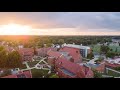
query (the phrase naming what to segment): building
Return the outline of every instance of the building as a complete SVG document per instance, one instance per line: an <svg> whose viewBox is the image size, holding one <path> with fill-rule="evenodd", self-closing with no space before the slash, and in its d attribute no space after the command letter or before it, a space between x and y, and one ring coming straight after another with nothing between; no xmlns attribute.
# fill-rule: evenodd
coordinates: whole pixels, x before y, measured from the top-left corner
<svg viewBox="0 0 120 90"><path fill-rule="evenodd" d="M20 48L24 48L24 46L22 45L18 45L19 50Z"/></svg>
<svg viewBox="0 0 120 90"><path fill-rule="evenodd" d="M47 53L47 60L48 64L54 67L55 63L55 62L59 57L63 57L63 56L60 52L56 51L49 50Z"/></svg>
<svg viewBox="0 0 120 90"><path fill-rule="evenodd" d="M90 67L94 70L98 71L100 73L104 73L105 71L105 62L103 61L99 63L93 62L94 63L88 62L84 65L86 65Z"/></svg>
<svg viewBox="0 0 120 90"><path fill-rule="evenodd" d="M114 59L110 59L106 60L106 64L105 62L106 67L113 68L120 67L120 58L116 58Z"/></svg>
<svg viewBox="0 0 120 90"><path fill-rule="evenodd" d="M18 49L13 47L8 46L4 46L5 50L9 53L9 52L16 51Z"/></svg>
<svg viewBox="0 0 120 90"><path fill-rule="evenodd" d="M79 45L71 44L63 44L62 47L66 46L67 47L78 48L80 52L80 53L82 56L83 57L87 57L87 56L91 51L90 47L86 46Z"/></svg>
<svg viewBox="0 0 120 90"><path fill-rule="evenodd" d="M22 61L32 61L32 59L34 55L34 49L30 48L20 48L18 51L22 58Z"/></svg>
<svg viewBox="0 0 120 90"><path fill-rule="evenodd" d="M48 51L47 56L48 54L48 61L49 65L53 66L59 77L66 78L92 78L94 76L92 71L91 68L84 65L82 65L80 64L82 60L81 59L80 53L79 52L78 54L79 50L75 48L64 47L62 48L58 51L51 51L53 50ZM78 51L76 54L76 50Z"/></svg>
<svg viewBox="0 0 120 90"><path fill-rule="evenodd" d="M120 43L120 38L112 38L112 42L119 43Z"/></svg>
<svg viewBox="0 0 120 90"><path fill-rule="evenodd" d="M16 74L5 76L1 78L32 78L32 74L30 70L28 70L26 71L20 72Z"/></svg>
<svg viewBox="0 0 120 90"><path fill-rule="evenodd" d="M74 63L78 63L82 62L82 57L79 49L77 48L69 47L65 46L63 47L58 51L66 57L66 58L71 59L72 58Z"/></svg>
<svg viewBox="0 0 120 90"><path fill-rule="evenodd" d="M74 63L81 63L82 61L82 57L79 51L80 50L76 48L64 47L62 48L58 51L54 51L50 50L47 52L48 58L48 62L52 62L55 60L55 59L60 58L65 58L70 61ZM53 61L52 61L52 60L53 60Z"/></svg>
<svg viewBox="0 0 120 90"><path fill-rule="evenodd" d="M56 60L55 65L55 70L57 73L59 77L64 78L93 78L94 75L91 69L88 67L74 63L65 59L66 58L60 58Z"/></svg>
<svg viewBox="0 0 120 90"><path fill-rule="evenodd" d="M51 50L56 51L58 49L50 47L46 48L44 47L42 48L36 49L37 55L38 56L45 57L46 56L48 51Z"/></svg>

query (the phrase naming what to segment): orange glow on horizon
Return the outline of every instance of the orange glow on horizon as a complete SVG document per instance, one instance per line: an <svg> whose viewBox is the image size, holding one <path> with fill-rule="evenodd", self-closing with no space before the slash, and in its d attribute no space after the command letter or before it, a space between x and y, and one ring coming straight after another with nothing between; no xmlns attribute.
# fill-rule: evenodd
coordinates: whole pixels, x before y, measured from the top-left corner
<svg viewBox="0 0 120 90"><path fill-rule="evenodd" d="M120 35L120 32L109 32L109 31L108 29L104 29L101 31L98 30L100 29L96 29L95 31L95 28L92 32L90 29L90 31L86 29L82 28L33 28L29 25L30 26L26 25L18 24L14 23L10 23L5 25L0 25L0 35ZM94 31L96 32L93 32ZM104 31L106 32L103 32Z"/></svg>
<svg viewBox="0 0 120 90"><path fill-rule="evenodd" d="M3 32L2 34L13 35L20 35L29 34L30 32L28 31L32 28L29 26L21 25L19 24L12 23L5 25L1 25L0 27L0 31L4 31Z"/></svg>

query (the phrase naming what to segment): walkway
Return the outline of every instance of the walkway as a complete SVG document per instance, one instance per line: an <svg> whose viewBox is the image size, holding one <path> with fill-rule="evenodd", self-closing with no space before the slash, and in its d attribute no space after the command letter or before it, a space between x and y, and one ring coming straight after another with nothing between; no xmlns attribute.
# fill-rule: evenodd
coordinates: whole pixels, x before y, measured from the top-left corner
<svg viewBox="0 0 120 90"><path fill-rule="evenodd" d="M111 70L112 71L120 74L120 72L113 69L109 68L106 67L106 71L108 74L108 70Z"/></svg>
<svg viewBox="0 0 120 90"><path fill-rule="evenodd" d="M32 60L35 61L40 61L33 67L29 67L28 63L26 62L23 63L25 64L27 68L25 69L21 69L21 71L29 70L34 69L38 69L49 70L48 74L49 73L51 72L51 66L49 65L48 64L45 60L46 58L47 57L43 58L40 60ZM49 68L43 68L42 63L40 67L37 66L40 65L41 62L45 63L45 65ZM33 59L34 59L34 58L33 57Z"/></svg>

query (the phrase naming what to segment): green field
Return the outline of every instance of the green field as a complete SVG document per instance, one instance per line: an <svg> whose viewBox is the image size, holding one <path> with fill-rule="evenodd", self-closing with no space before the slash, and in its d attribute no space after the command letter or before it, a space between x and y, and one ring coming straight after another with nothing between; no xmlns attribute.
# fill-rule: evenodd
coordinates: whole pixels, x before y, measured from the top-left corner
<svg viewBox="0 0 120 90"><path fill-rule="evenodd" d="M34 61L32 62L28 62L29 67L33 67L40 61Z"/></svg>
<svg viewBox="0 0 120 90"><path fill-rule="evenodd" d="M42 78L43 76L47 77L48 73L48 70L37 69L33 69L31 70L32 74L32 77L35 78Z"/></svg>
<svg viewBox="0 0 120 90"><path fill-rule="evenodd" d="M120 77L120 74L112 71L108 70L108 74L106 74L112 76L116 77Z"/></svg>
<svg viewBox="0 0 120 90"><path fill-rule="evenodd" d="M98 45L92 45L94 46L89 46L92 48L93 52L98 52L99 54L100 50L100 46ZM114 51L112 52L115 52L117 47L117 52L120 53L120 46L110 46L108 47Z"/></svg>

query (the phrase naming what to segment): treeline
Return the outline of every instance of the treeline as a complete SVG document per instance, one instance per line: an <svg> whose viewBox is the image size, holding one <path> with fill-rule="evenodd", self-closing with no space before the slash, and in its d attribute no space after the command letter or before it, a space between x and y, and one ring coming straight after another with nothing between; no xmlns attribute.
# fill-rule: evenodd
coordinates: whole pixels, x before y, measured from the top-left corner
<svg viewBox="0 0 120 90"><path fill-rule="evenodd" d="M9 39L4 39L6 41L9 42L8 45L11 46L15 47L21 44L25 46L26 47L30 47L28 48L35 47L40 47L38 48L46 46L47 47L51 46L53 44L60 44L67 43L72 44L74 43L80 45L80 44L85 45L90 45L94 44L92 45L99 43L111 42L111 38L113 37L109 36L31 36L27 37L23 36L25 37L21 39L18 38L17 40L15 39L9 38L11 39L7 38ZM3 41L3 39L2 39L0 39L0 41Z"/></svg>
<svg viewBox="0 0 120 90"><path fill-rule="evenodd" d="M4 47L0 46L0 68L18 68L22 67L21 57L19 53L17 52L19 51L14 51L10 52L6 51Z"/></svg>
<svg viewBox="0 0 120 90"><path fill-rule="evenodd" d="M51 46L53 44L63 44L64 43L69 44L73 44L74 43L80 45L80 44L85 45L90 45L94 44L92 45L99 43L111 42L111 37L105 36L33 36L29 41L29 42L24 44L26 48L27 47L36 47L34 46L43 47L45 43L47 47Z"/></svg>

